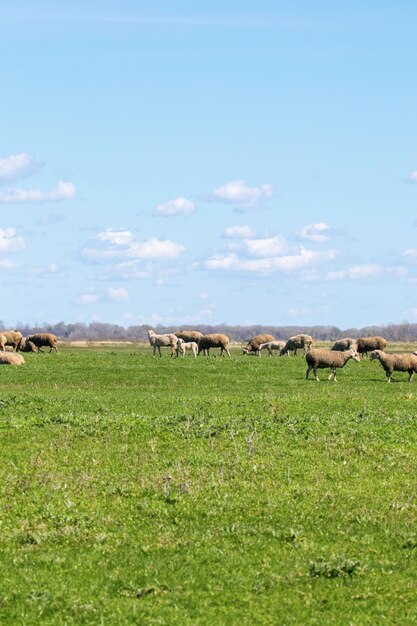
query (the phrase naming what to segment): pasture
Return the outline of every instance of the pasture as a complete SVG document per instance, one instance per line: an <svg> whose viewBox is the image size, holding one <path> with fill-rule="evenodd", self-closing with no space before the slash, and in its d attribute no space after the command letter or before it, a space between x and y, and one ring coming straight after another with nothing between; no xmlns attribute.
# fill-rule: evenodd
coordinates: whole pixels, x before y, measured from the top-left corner
<svg viewBox="0 0 417 626"><path fill-rule="evenodd" d="M417 381L407 384L407 374L395 373L389 385L378 362L349 363L338 374L338 383L327 382L328 371L320 371L321 384L305 379L305 358L240 356L241 349L232 349L232 358L170 359L167 349L162 358L153 358L149 347L60 347L61 354L25 354L26 366L0 368L0 535L2 574L0 581L0 622L14 624L165 624L169 625L338 624L417 624Z"/></svg>

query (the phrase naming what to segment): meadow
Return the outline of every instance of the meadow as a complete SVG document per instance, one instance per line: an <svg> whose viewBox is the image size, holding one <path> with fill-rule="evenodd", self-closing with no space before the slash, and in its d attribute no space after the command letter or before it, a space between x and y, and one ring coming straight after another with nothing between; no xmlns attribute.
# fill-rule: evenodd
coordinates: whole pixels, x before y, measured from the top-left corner
<svg viewBox="0 0 417 626"><path fill-rule="evenodd" d="M170 625L417 624L417 379L408 385L406 373L395 373L389 385L379 362L350 362L338 374L338 383L327 382L327 371L320 371L321 384L305 379L305 357L242 357L237 347L230 358L186 359L153 358L148 347L63 347L60 354L25 354L26 366L0 368L0 542L2 574L0 580L0 622L6 624L165 624Z"/></svg>

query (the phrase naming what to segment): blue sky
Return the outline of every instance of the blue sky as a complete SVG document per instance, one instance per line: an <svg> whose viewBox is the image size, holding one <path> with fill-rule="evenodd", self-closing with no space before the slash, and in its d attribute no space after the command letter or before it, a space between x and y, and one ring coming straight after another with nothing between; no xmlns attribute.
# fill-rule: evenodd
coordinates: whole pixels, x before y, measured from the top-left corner
<svg viewBox="0 0 417 626"><path fill-rule="evenodd" d="M342 327L417 321L417 84L415 76L417 6L411 2L336 3L332 2L172 2L120 0L56 2L17 0L2 8L0 80L3 88L0 163L0 274L4 288L0 318L11 327L21 322L95 321L131 324L333 324Z"/></svg>

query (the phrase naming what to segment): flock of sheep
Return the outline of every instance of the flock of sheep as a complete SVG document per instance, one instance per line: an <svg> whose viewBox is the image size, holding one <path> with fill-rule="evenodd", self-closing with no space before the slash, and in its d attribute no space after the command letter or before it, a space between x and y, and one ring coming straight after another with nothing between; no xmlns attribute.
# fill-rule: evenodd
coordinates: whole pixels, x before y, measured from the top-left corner
<svg viewBox="0 0 417 626"><path fill-rule="evenodd" d="M262 350L266 350L271 357L275 350L280 356L297 354L297 350L303 350L307 364L306 380L312 370L316 381L319 381L317 369L330 368L329 380L336 380L336 370L343 368L351 358L359 363L361 355L365 356L370 353L370 360L378 360L386 373L388 383L394 371L408 372L409 383L417 369L417 351L410 354L388 354L384 351L388 342L382 337L345 338L336 341L331 349L313 349L313 338L306 334L300 334L289 338L286 342L276 340L271 334L260 334L251 338L243 350L243 354L261 355ZM220 348L220 356L227 354L230 358L229 339L225 334L218 333L204 335L198 331L192 330L166 334L157 334L152 330L148 330L149 343L153 348L153 356L158 352L161 357L161 347L170 347L172 356L184 357L188 351L196 358L201 352L208 358L212 348ZM0 331L0 365L20 365L25 362L23 356L18 352L43 352L42 348L49 347L49 352L54 350L58 353L58 339L53 333L39 333L24 337L18 330Z"/></svg>
<svg viewBox="0 0 417 626"><path fill-rule="evenodd" d="M42 347L50 347L50 353L53 349L58 353L58 344L57 337L51 333L38 333L25 337L18 331L14 330L0 331L0 365L21 365L25 363L23 356L18 352L43 352Z"/></svg>
<svg viewBox="0 0 417 626"><path fill-rule="evenodd" d="M313 338L306 334L300 334L289 338L286 342L276 340L271 334L261 334L251 338L243 350L243 354L252 354L260 356L263 349L267 350L270 357L276 350L280 356L292 354L297 355L297 350L303 350L307 364L306 380L312 370L316 381L320 381L316 370L326 368L331 370L328 379L337 381L336 370L343 368L350 359L360 362L361 355L366 356L370 353L370 360L378 360L386 373L387 382L391 382L391 376L394 371L408 372L409 376L408 381L411 382L413 376L417 371L417 351L410 354L388 354L384 351L388 342L382 337L343 338L335 342L331 349L313 349ZM229 346L229 338L223 334L212 334L204 335L198 331L180 331L175 333L159 335L152 330L148 330L149 343L153 348L154 357L157 349L161 357L161 347L171 347L171 355L184 356L187 351L192 353L195 359L202 351L207 358L211 348L220 348L220 356L227 354L230 358Z"/></svg>

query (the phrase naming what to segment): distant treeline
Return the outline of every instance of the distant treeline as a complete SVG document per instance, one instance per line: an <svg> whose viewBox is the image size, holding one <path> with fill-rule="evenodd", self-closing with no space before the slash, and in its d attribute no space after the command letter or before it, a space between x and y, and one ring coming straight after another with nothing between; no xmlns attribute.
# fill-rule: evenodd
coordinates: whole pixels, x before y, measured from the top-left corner
<svg viewBox="0 0 417 626"><path fill-rule="evenodd" d="M60 339L75 340L122 340L147 341L147 331L152 328L159 334L177 331L181 329L196 329L205 334L214 333L223 333L229 336L230 341L243 342L255 335L265 333L271 334L277 339L286 339L291 336L301 333L307 333L317 340L328 340L332 341L344 337L354 337L380 335L391 341L417 341L417 324L408 323L341 329L335 326L280 326L258 325L236 326L220 324L214 326L203 324L176 326L165 326L161 325L153 326L147 324L125 327L110 323L94 322L89 324L60 322L56 324L45 323L35 326L18 322L15 327L25 336L38 332L51 332L57 335ZM0 328L6 329L4 323L0 320Z"/></svg>

